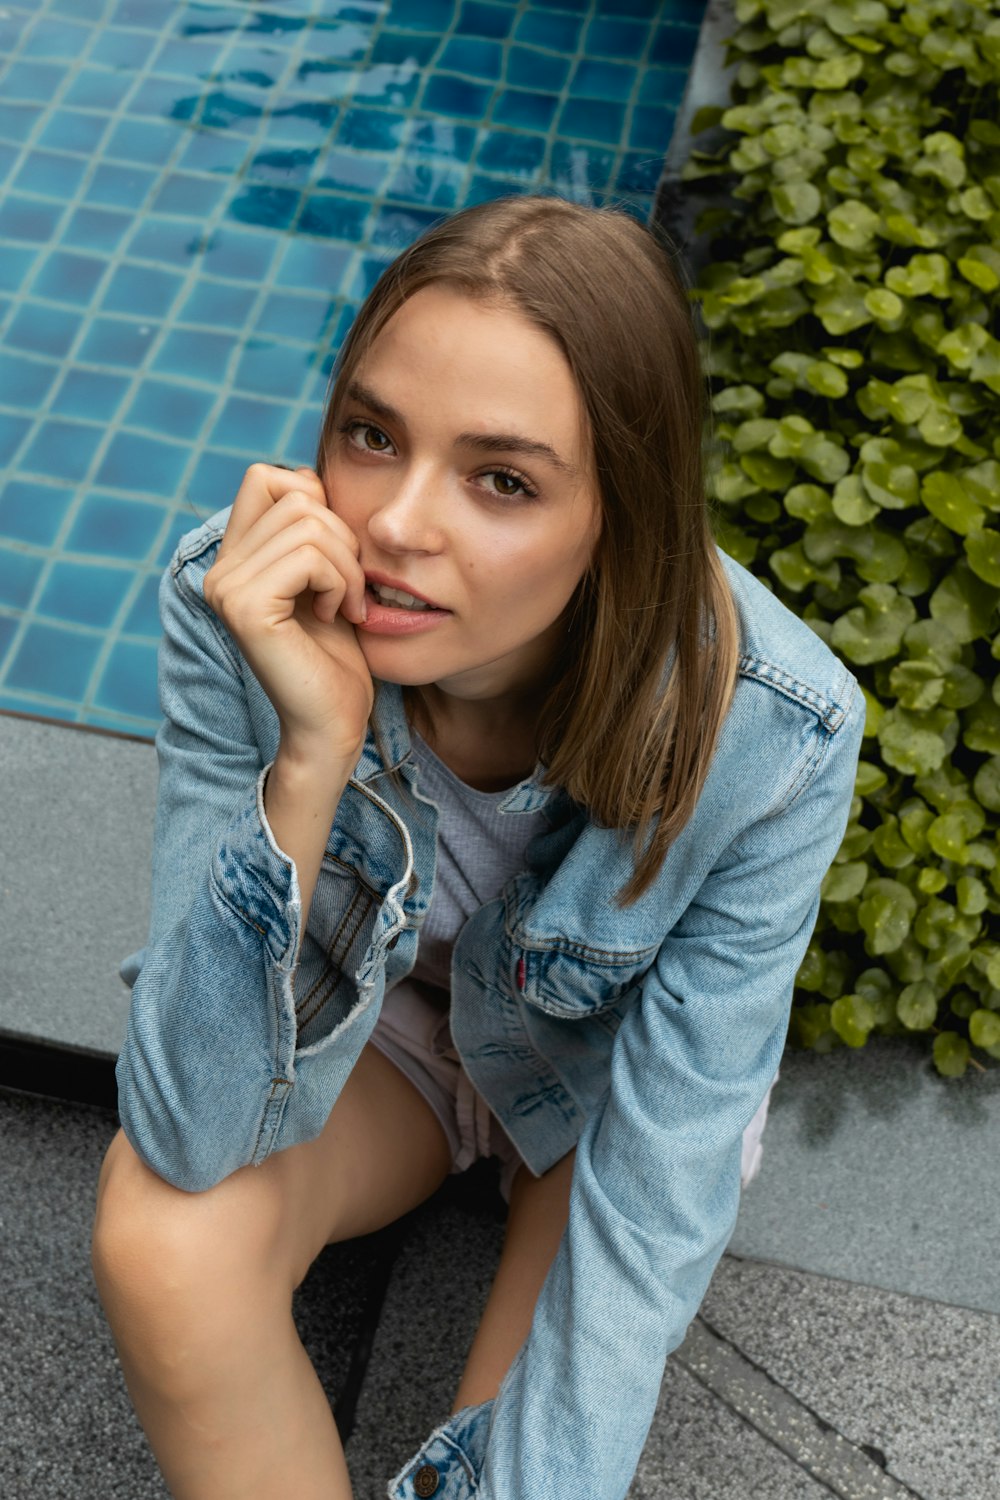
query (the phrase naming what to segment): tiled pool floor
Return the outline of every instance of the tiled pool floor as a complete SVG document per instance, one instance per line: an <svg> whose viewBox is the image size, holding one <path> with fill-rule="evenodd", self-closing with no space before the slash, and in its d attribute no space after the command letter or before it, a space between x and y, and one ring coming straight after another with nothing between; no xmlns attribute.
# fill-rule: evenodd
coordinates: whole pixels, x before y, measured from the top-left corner
<svg viewBox="0 0 1000 1500"><path fill-rule="evenodd" d="M309 463L331 360L360 300L384 264L444 211L511 192L553 190L578 200L615 200L646 217L697 38L703 0L350 0L246 0L228 5L162 0L34 0L0 9L0 707L143 734L155 728L156 580L180 534L229 500L251 459Z"/></svg>

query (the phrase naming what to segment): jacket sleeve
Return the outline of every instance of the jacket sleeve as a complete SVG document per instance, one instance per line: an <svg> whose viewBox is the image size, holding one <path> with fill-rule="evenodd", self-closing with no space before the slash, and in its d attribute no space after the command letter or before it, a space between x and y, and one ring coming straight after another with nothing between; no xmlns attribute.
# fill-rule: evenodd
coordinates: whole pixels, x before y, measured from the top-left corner
<svg viewBox="0 0 1000 1500"><path fill-rule="evenodd" d="M626 1015L616 1036L609 1093L586 1125L577 1150L568 1226L538 1301L530 1333L493 1403L460 1413L432 1439L435 1455L460 1450L480 1500L562 1500L573 1493L594 1500L620 1500L629 1488L653 1417L667 1356L682 1340L735 1224L739 1198L741 1138L776 1073L785 1038L794 980L817 916L820 883L840 843L848 816L863 721L863 697L857 691L850 711L834 732L817 723L810 755L791 795L744 831L717 862L646 975L640 1001ZM399 1476L390 1495L408 1500L430 1447ZM445 1456L445 1495L466 1496L457 1461Z"/></svg>
<svg viewBox="0 0 1000 1500"><path fill-rule="evenodd" d="M196 566L175 561L161 584L160 694L164 720L157 737L160 772L154 843L151 924L146 947L123 963L122 976L134 986L127 1032L118 1064L119 1108L124 1131L140 1156L163 1178L190 1191L208 1188L238 1168L293 1142L286 1102L296 1082L296 1028L293 981L302 917L295 867L273 840L263 809L265 766L248 705L243 663L231 639L201 598ZM344 1079L329 1067L310 1109L297 1111L294 1127L302 1139L317 1133Z"/></svg>

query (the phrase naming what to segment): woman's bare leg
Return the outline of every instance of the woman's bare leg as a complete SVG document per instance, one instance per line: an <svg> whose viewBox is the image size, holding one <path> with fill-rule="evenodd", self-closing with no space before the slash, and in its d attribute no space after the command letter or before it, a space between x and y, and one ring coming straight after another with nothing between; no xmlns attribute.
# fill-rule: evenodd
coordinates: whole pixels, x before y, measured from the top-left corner
<svg viewBox="0 0 1000 1500"><path fill-rule="evenodd" d="M567 1222L569 1197L575 1152L571 1152L540 1178L534 1178L522 1165L512 1183L508 1219L501 1259L480 1324L473 1341L455 1401L455 1410L494 1398L502 1380L529 1331L537 1299Z"/></svg>
<svg viewBox="0 0 1000 1500"><path fill-rule="evenodd" d="M121 1134L113 1141L102 1174L94 1241L94 1269L135 1407L171 1491L177 1500L249 1500L295 1495L296 1500L350 1500L351 1492L342 1448L325 1394L297 1335L291 1315L291 1294L324 1244L372 1231L401 1216L435 1191L451 1167L445 1133L427 1104L406 1077L374 1048L366 1048L317 1140L273 1155L262 1166L244 1168L208 1192L191 1195L172 1188L143 1165Z"/></svg>

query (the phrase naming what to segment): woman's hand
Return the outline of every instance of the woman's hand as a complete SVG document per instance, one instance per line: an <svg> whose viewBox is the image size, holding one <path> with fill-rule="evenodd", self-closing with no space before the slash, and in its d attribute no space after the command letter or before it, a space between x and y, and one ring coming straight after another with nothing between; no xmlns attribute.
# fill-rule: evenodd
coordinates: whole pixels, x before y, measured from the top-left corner
<svg viewBox="0 0 1000 1500"><path fill-rule="evenodd" d="M320 478L310 469L287 470L262 463L249 467L239 491L216 560L205 579L205 599L232 634L271 701L280 720L282 756L303 762L354 765L363 743L373 697L372 679L352 625L365 619L365 577L358 561L359 543L350 529L330 510Z"/></svg>

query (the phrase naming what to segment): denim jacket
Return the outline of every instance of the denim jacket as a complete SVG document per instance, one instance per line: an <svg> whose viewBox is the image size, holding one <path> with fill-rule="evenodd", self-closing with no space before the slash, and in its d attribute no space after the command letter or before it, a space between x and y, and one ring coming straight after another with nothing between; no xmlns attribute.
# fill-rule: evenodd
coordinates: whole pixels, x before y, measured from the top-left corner
<svg viewBox="0 0 1000 1500"><path fill-rule="evenodd" d="M536 1175L577 1147L568 1224L538 1302L529 1334L494 1400L452 1415L388 1489L394 1500L433 1494L440 1500L621 1500L629 1486L656 1406L666 1356L681 1342L734 1225L739 1200L741 1138L780 1064L794 977L816 919L820 882L838 848L848 816L864 714L859 686L824 643L743 568L723 558L743 636L738 684L697 808L646 893L624 909L614 899L633 869L631 838L596 824L562 792L543 786L541 766L502 802L509 816L544 807L548 827L528 845L527 868L467 921L453 950L452 1036L469 1076ZM385 990L409 972L434 883L436 808L418 795L399 688L379 685L375 724L335 816L310 912L302 913L295 866L276 844L263 810L262 781L278 745L277 717L231 637L203 600L202 583L227 520L224 512L183 540L162 584L160 779L149 942L122 967L134 987L128 1032L118 1067L121 1120L134 1148L159 1175L185 1190L204 1190L240 1167L318 1135L373 1028Z"/></svg>

